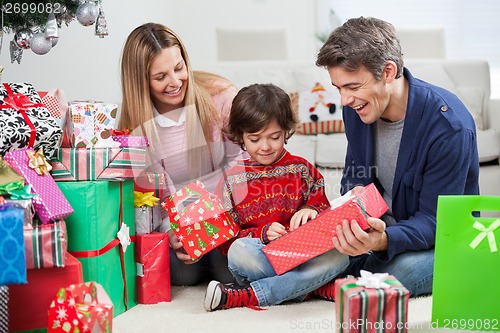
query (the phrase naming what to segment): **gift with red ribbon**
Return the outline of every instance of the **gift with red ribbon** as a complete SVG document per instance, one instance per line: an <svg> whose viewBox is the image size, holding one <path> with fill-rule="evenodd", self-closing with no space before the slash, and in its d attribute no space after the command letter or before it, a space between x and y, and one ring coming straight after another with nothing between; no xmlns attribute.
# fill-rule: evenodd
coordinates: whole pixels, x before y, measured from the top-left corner
<svg viewBox="0 0 500 333"><path fill-rule="evenodd" d="M410 293L395 277L386 273L373 273L362 270L359 278L352 277L337 279L334 285L335 292L336 324L336 333L376 333L380 332L393 333L406 333L408 330L408 305Z"/></svg>
<svg viewBox="0 0 500 333"><path fill-rule="evenodd" d="M183 246L188 255L194 260L214 249L220 245L237 236L239 232L239 227L224 208L221 199L214 194L209 193L201 182L197 181L187 185L165 200L161 205L168 212L171 228Z"/></svg>
<svg viewBox="0 0 500 333"><path fill-rule="evenodd" d="M8 151L24 148L33 148L37 150L42 147L47 156L52 156L61 141L62 135L62 129L44 105L35 89L31 84L25 83L2 83L0 87L0 155L4 155Z"/></svg>
<svg viewBox="0 0 500 333"><path fill-rule="evenodd" d="M273 267L277 274L282 274L313 258L334 248L332 240L336 233L336 226L341 224L342 220L356 220L360 227L364 230L368 229L367 217L381 217L389 208L373 183L365 187L362 192L355 195L349 193L337 199L339 204L332 204L332 207L321 212L316 218L301 226L297 229L271 242L264 247L263 251Z"/></svg>
<svg viewBox="0 0 500 333"><path fill-rule="evenodd" d="M73 212L73 208L57 186L49 172L51 168L50 164L47 162L41 149L36 152L30 148L28 149L22 149L8 152L4 158L25 180L31 187L32 192L38 195L32 199L33 206L42 223L49 223L65 218Z"/></svg>
<svg viewBox="0 0 500 333"><path fill-rule="evenodd" d="M132 179L121 182L115 181L97 181L57 182L57 184L76 211L66 219L68 238L68 251L82 262L84 281L96 281L102 285L113 302L115 317L136 305L136 268L134 254L134 237L135 232L134 228L133 183Z"/></svg>
<svg viewBox="0 0 500 333"><path fill-rule="evenodd" d="M100 284L93 282L84 283L71 285L65 288L61 288L54 297L48 309L48 332L55 333L66 333L70 332L89 333L112 333L113 306L106 292Z"/></svg>
<svg viewBox="0 0 500 333"><path fill-rule="evenodd" d="M125 129L126 130L111 130L112 139L115 141L120 143L120 147L140 148L149 146L149 142L147 137L145 136L132 135L132 134L129 130Z"/></svg>

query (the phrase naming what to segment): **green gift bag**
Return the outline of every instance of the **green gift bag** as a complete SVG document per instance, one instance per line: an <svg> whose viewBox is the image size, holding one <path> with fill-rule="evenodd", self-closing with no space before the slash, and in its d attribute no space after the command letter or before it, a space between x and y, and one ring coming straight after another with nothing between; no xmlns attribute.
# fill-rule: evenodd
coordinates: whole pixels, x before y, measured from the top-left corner
<svg viewBox="0 0 500 333"><path fill-rule="evenodd" d="M474 217L473 212L489 213L494 212L500 212L500 196L440 196L438 200L433 289L432 316L432 323L434 327L468 330L500 331L500 290L498 283L500 272L500 253L498 249L500 238L500 219L496 217Z"/></svg>
<svg viewBox="0 0 500 333"><path fill-rule="evenodd" d="M68 251L81 261L85 282L92 281L100 283L105 289L114 304L113 315L116 316L137 305L136 288L136 266L134 254L134 242L130 243L123 253L123 247L120 243L119 235L127 234L125 226L128 226L128 232L130 236L134 235L135 225L133 199L133 180L120 181L84 181L56 182L74 209L74 213L66 219L68 238Z"/></svg>

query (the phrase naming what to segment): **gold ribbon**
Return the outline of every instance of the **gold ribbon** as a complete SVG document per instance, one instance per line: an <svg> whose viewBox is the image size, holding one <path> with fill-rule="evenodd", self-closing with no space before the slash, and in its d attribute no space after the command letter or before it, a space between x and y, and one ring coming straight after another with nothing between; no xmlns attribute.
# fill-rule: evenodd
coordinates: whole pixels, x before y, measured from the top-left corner
<svg viewBox="0 0 500 333"><path fill-rule="evenodd" d="M137 207L152 206L150 207L157 205L157 203L160 199L154 196L154 192L145 192L145 193L137 191L134 191L134 206Z"/></svg>
<svg viewBox="0 0 500 333"><path fill-rule="evenodd" d="M29 167L35 170L37 174L42 176L49 175L49 171L53 170L52 169L52 166L47 162L43 153L43 149L41 147L36 153L32 150L28 150L26 151L29 158Z"/></svg>

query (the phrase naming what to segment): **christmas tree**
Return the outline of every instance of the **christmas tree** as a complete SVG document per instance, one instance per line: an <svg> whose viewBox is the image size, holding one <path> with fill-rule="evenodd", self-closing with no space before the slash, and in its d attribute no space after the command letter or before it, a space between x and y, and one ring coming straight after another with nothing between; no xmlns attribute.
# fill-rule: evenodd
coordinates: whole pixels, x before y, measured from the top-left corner
<svg viewBox="0 0 500 333"><path fill-rule="evenodd" d="M209 222L204 220L203 223L204 228L208 236L210 237L214 234L218 232L220 229L214 225L210 223Z"/></svg>

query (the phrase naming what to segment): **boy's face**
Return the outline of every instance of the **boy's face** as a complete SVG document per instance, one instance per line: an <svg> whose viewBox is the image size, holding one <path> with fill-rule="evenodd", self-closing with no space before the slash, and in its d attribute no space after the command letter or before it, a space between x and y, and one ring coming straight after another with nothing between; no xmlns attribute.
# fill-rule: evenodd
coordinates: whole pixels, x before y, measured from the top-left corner
<svg viewBox="0 0 500 333"><path fill-rule="evenodd" d="M386 110L390 101L390 97L384 77L379 81L376 80L372 73L368 71L365 67L361 67L357 70L352 72L347 71L339 66L328 68L328 71L332 83L338 90L341 97L341 105L348 106L354 109L364 123L371 124L380 118Z"/></svg>
<svg viewBox="0 0 500 333"><path fill-rule="evenodd" d="M278 124L276 120L274 120L265 128L261 131L253 133L249 133L245 132L243 135L243 142L249 155L251 161L257 162L263 165L270 165L276 160L284 148L285 132Z"/></svg>

